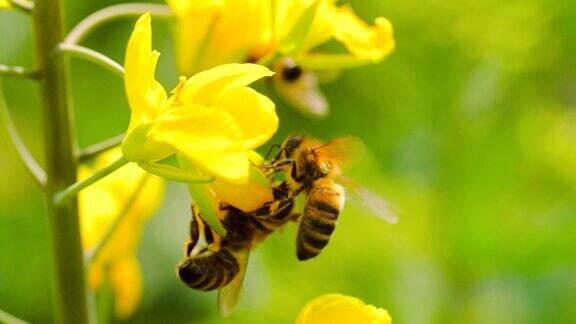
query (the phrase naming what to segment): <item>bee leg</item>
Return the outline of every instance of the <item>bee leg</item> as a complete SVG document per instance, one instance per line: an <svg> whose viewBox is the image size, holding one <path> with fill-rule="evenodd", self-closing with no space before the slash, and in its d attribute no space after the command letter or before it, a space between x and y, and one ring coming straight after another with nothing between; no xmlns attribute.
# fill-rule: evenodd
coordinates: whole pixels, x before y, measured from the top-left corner
<svg viewBox="0 0 576 324"><path fill-rule="evenodd" d="M292 159L289 159L281 161L277 163L282 166L281 170L285 169L286 166L291 166L291 171L290 175L293 180L299 183L301 183L305 181L306 174L300 174L302 175L298 176L298 171L296 163L296 161Z"/></svg>
<svg viewBox="0 0 576 324"><path fill-rule="evenodd" d="M199 215L199 211L197 207L193 203L191 207L192 211L192 217L190 223L189 234L190 232L190 238L184 244L184 251L186 256L190 256L199 239L200 230L201 224L200 226L201 219Z"/></svg>
<svg viewBox="0 0 576 324"><path fill-rule="evenodd" d="M271 219L275 221L281 221L285 219L289 216L294 206L294 199L285 198L267 203L264 206L251 213L251 216L261 220L266 220Z"/></svg>
<svg viewBox="0 0 576 324"><path fill-rule="evenodd" d="M292 166L293 168L291 169L294 169L296 165L295 160L291 159L286 159L267 164L263 164L258 167L265 172L270 171L273 173L278 172L283 170L288 166Z"/></svg>
<svg viewBox="0 0 576 324"><path fill-rule="evenodd" d="M290 221L297 222L298 222L302 215L301 213L293 213L288 216Z"/></svg>
<svg viewBox="0 0 576 324"><path fill-rule="evenodd" d="M307 186L308 185L303 184L291 193L288 198L290 200L294 200Z"/></svg>
<svg viewBox="0 0 576 324"><path fill-rule="evenodd" d="M218 252L221 248L220 243L222 239L201 217L200 219L201 221L203 226L202 226L204 238L208 246L204 249L214 253Z"/></svg>

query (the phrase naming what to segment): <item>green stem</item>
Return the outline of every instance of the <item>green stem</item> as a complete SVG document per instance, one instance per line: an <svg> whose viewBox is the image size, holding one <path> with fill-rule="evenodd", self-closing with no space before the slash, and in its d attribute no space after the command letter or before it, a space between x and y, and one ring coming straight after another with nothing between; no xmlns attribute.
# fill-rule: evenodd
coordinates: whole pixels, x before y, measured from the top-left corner
<svg viewBox="0 0 576 324"><path fill-rule="evenodd" d="M0 122L5 128L13 145L27 169L39 186L44 189L46 185L46 174L45 172L31 154L22 140L14 123L4 97L1 83L0 86Z"/></svg>
<svg viewBox="0 0 576 324"><path fill-rule="evenodd" d="M101 240L94 246L94 248L86 253L86 263L88 264L96 259L100 253L110 240L120 225L129 213L129 211L134 205L136 201L139 197L150 176L147 174L141 177L141 179L121 210L115 218L112 224L108 228Z"/></svg>
<svg viewBox="0 0 576 324"><path fill-rule="evenodd" d="M126 135L127 134L121 134L103 141L80 150L78 154L78 158L80 159L80 162L85 162L90 160L94 158L101 153L104 152L121 144Z"/></svg>
<svg viewBox="0 0 576 324"><path fill-rule="evenodd" d="M30 69L18 66L9 66L0 64L0 75L12 76L19 77L34 79L38 79L39 77L39 73L38 71L34 69Z"/></svg>
<svg viewBox="0 0 576 324"><path fill-rule="evenodd" d="M71 44L62 43L58 47L58 52L62 54L66 54L69 56L75 57L89 61L94 63L109 70L122 78L124 77L124 68L119 64L110 58L98 52L88 48L82 46Z"/></svg>
<svg viewBox="0 0 576 324"><path fill-rule="evenodd" d="M151 162L145 163L143 162L138 164L141 168L151 173L170 180L178 182L187 183L194 183L198 184L211 183L216 179L212 176L206 175L202 175L184 170L180 168L175 167L171 165L163 164L156 162Z"/></svg>
<svg viewBox="0 0 576 324"><path fill-rule="evenodd" d="M56 322L67 324L88 324L88 314L86 286L78 212L77 199L70 199L61 204L54 204L56 194L76 182L77 163L75 154L76 144L73 123L73 111L69 96L70 95L68 63L54 53L59 43L63 41L64 29L63 0L42 0L36 2L33 12L37 58L37 65L42 74L40 81L41 97L44 125L44 133L47 181L46 186L49 232L53 271L53 297Z"/></svg>
<svg viewBox="0 0 576 324"><path fill-rule="evenodd" d="M77 196L80 191L93 184L130 162L123 156L117 160L109 165L103 168L98 170L93 174L89 177L81 181L75 183L57 193L54 198L54 204L59 205L65 204L69 200Z"/></svg>
<svg viewBox="0 0 576 324"><path fill-rule="evenodd" d="M101 25L112 20L120 18L141 15L148 12L157 17L166 18L172 17L172 13L169 8L165 5L145 3L128 3L115 5L105 8L90 15L73 28L73 30L69 33L64 42L70 44L78 44L84 40L92 31Z"/></svg>

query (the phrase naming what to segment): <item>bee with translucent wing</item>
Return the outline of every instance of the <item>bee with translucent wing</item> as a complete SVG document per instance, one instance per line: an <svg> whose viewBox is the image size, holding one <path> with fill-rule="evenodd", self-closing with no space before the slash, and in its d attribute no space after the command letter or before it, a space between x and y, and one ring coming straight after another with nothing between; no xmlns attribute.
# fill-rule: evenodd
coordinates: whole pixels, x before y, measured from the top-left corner
<svg viewBox="0 0 576 324"><path fill-rule="evenodd" d="M298 135L291 135L284 141L275 157L268 163L259 167L270 176L277 172L285 172L286 178L284 183L288 190L285 206L293 206L294 199L303 192L308 196L300 219L296 242L298 260L306 260L312 258L319 254L327 244L334 230L339 216L344 206L345 200L345 192L343 184L350 188L370 210L383 219L395 224L397 219L386 200L369 190L342 176L343 172L362 159L364 152L364 143L356 137L350 136L335 139L327 143L322 143L315 139Z"/></svg>

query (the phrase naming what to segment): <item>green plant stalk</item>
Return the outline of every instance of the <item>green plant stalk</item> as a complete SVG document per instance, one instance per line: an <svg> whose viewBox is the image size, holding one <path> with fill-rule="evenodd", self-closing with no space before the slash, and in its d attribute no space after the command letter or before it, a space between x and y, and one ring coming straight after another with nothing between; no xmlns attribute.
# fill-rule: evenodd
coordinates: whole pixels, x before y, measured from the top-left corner
<svg viewBox="0 0 576 324"><path fill-rule="evenodd" d="M63 43L59 45L58 50L61 54L66 54L69 56L75 57L89 61L90 61L105 68L114 73L122 78L124 77L124 68L119 64L113 60L106 56L100 53L85 47L73 44Z"/></svg>
<svg viewBox="0 0 576 324"><path fill-rule="evenodd" d="M74 197L59 206L54 203L55 194L76 182L77 163L75 155L75 139L72 108L69 98L70 90L68 76L68 65L63 58L55 55L55 50L64 37L64 21L62 0L43 0L37 1L33 11L38 67L42 74L40 81L43 111L47 183L46 188L49 223L49 234L53 264L53 294L55 318L58 323L83 324L88 322L88 314L86 284L79 224L77 199Z"/></svg>
<svg viewBox="0 0 576 324"><path fill-rule="evenodd" d="M80 149L77 155L80 161L81 162L85 162L94 159L97 155L115 147L120 145L126 136L126 134L122 134L115 136L103 141L90 146L83 149Z"/></svg>
<svg viewBox="0 0 576 324"><path fill-rule="evenodd" d="M102 179L120 168L130 162L123 156L114 162L107 166L101 169L97 170L94 174L87 178L81 181L79 181L62 190L54 195L54 201L56 205L63 205L73 198L76 198L77 194L82 190Z"/></svg>

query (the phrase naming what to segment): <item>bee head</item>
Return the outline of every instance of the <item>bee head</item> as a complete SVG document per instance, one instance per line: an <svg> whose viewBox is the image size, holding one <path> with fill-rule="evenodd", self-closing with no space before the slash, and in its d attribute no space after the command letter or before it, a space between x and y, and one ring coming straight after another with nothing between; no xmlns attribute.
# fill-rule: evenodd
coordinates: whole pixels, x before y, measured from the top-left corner
<svg viewBox="0 0 576 324"><path fill-rule="evenodd" d="M285 58L278 61L276 69L280 76L282 81L289 83L294 83L300 79L304 72L302 68L296 64L296 62L291 58Z"/></svg>
<svg viewBox="0 0 576 324"><path fill-rule="evenodd" d="M294 134L292 135L291 135L286 139L282 145L281 153L283 152L286 158L291 158L293 155L295 151L302 143L305 137L299 134Z"/></svg>

